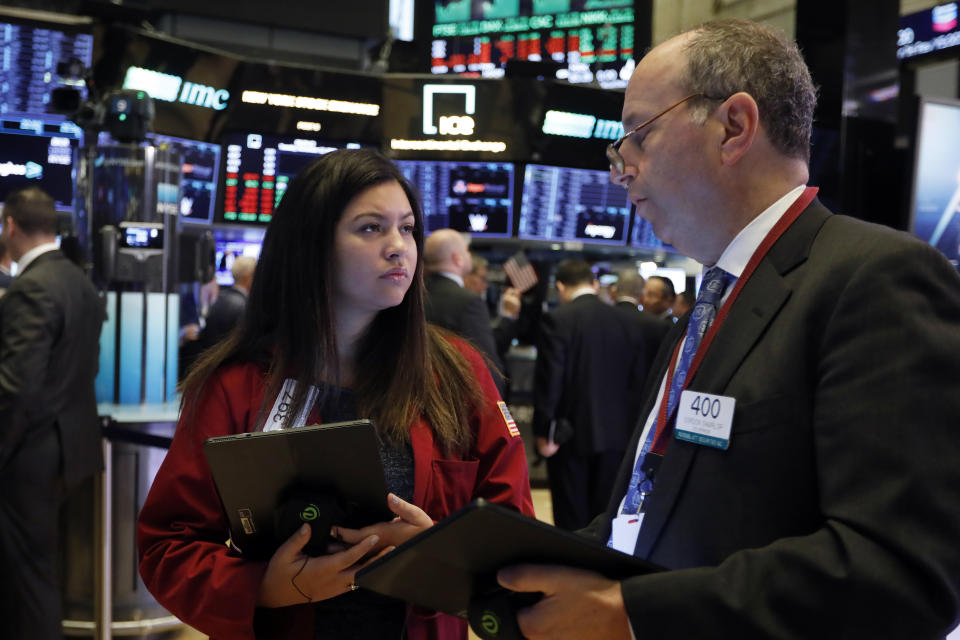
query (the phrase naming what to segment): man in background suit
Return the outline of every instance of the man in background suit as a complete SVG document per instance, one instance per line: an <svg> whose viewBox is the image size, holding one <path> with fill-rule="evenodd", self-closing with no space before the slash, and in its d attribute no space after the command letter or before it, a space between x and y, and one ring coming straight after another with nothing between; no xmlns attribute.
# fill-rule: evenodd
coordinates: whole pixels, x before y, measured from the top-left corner
<svg viewBox="0 0 960 640"><path fill-rule="evenodd" d="M643 277L637 272L636 268L628 268L620 271L617 275L617 282L611 286L611 293L614 298L616 308L629 315L640 327L640 331L645 337L647 364L649 368L672 324L650 314L641 312L638 307L645 291L645 283Z"/></svg>
<svg viewBox="0 0 960 640"><path fill-rule="evenodd" d="M426 293L425 308L427 320L451 331L469 340L493 364L491 369L499 390L503 393L503 378L494 369L502 371L503 367L497 352L489 316L484 301L472 291L464 288L464 276L471 271L472 261L467 242L460 233L451 229L441 229L433 232L426 238L424 248L424 264L427 274L425 280Z"/></svg>
<svg viewBox="0 0 960 640"><path fill-rule="evenodd" d="M651 356L647 356L647 336L635 318L601 301L597 295L598 285L589 265L581 260L564 260L556 267L555 280L561 306L542 317L534 379L534 409L533 428L539 452L546 458L555 524L560 528L571 530L584 527L594 515L606 506L618 468L640 407L635 389L643 385Z"/></svg>
<svg viewBox="0 0 960 640"><path fill-rule="evenodd" d="M667 336L668 344L700 344L679 356L670 384L666 380L674 348L662 350L608 508L587 530L600 541L671 570L614 581L573 568L526 565L500 571L500 583L517 591L544 591L545 598L517 615L521 630L529 639L599 637L614 640L637 638L942 638L960 619L960 392L960 276L938 251L907 234L828 212L807 184L815 89L798 47L770 26L736 20L708 23L657 46L638 63L625 92L623 122L628 136L610 147L611 174L661 240L709 267L694 311ZM676 408L658 425L673 379L685 381L688 395L676 394ZM640 455L659 428L650 456ZM704 430L704 406L714 427Z"/></svg>
<svg viewBox="0 0 960 640"><path fill-rule="evenodd" d="M203 349L209 348L224 338L239 322L243 314L255 271L257 260L250 256L237 256L231 266L231 271L234 281L232 286L220 289L215 301L210 307L204 327L200 332L199 341Z"/></svg>
<svg viewBox="0 0 960 640"><path fill-rule="evenodd" d="M57 249L55 242L57 219L53 198L34 186L9 194L2 212L2 234L19 269L17 274L0 303L0 576L0 637L45 640L61 637L61 607L58 580L58 517L61 498L78 482L102 468L101 439L94 387L98 366L99 338L105 311L101 299L86 275Z"/></svg>
<svg viewBox="0 0 960 640"><path fill-rule="evenodd" d="M654 275L649 278L644 288L641 303L644 312L671 323L675 321L672 311L672 307L676 297L674 284L669 278Z"/></svg>

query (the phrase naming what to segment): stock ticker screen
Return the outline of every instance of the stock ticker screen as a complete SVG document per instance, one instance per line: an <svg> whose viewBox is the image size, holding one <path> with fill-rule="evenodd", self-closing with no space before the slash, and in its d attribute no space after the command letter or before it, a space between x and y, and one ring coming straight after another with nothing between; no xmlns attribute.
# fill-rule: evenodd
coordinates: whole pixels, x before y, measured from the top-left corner
<svg viewBox="0 0 960 640"><path fill-rule="evenodd" d="M58 210L70 210L74 201L74 181L78 147L83 133L73 122L53 119L56 117L40 118L29 116L15 116L0 114L0 203L4 200L11 191L26 186L36 186L51 194Z"/></svg>
<svg viewBox="0 0 960 640"><path fill-rule="evenodd" d="M480 3L469 0L435 0L435 18L432 30L431 55L431 72L437 74L451 73L479 77L503 77L506 60L553 61L562 65L556 76L573 83L596 82L605 88L624 87L634 67L634 15L633 0L495 0Z"/></svg>
<svg viewBox="0 0 960 640"><path fill-rule="evenodd" d="M0 115L11 113L43 114L47 112L51 91L56 88L69 85L79 89L85 98L86 91L82 84L73 84L57 75L57 64L75 59L87 67L91 67L93 52L93 35L69 26L8 22L6 18L0 17Z"/></svg>
<svg viewBox="0 0 960 640"><path fill-rule="evenodd" d="M625 245L629 220L630 204L625 190L611 183L607 171L529 164L525 168L522 192L518 236L522 239L556 241L575 241L615 245Z"/></svg>
<svg viewBox="0 0 960 640"><path fill-rule="evenodd" d="M514 178L514 167L513 163L449 161L394 160L395 163L408 180L416 186L421 194L426 234L444 227L468 233L475 237L510 237L512 233Z"/></svg>
<svg viewBox="0 0 960 640"><path fill-rule="evenodd" d="M221 143L226 155L224 179L223 204L220 216L222 222L249 224L268 224L289 183L299 171L321 156L340 148L360 148L360 144L339 142L333 143L304 138L274 136L255 133L231 133L224 136Z"/></svg>

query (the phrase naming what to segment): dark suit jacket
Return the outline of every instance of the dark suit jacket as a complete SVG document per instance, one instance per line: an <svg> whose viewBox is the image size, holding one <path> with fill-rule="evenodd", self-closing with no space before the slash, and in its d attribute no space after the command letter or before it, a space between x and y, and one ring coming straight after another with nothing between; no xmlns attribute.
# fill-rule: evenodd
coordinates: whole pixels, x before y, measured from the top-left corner
<svg viewBox="0 0 960 640"><path fill-rule="evenodd" d="M490 322L490 318L483 300L476 294L460 286L449 278L440 274L428 274L425 279L426 292L425 303L426 317L428 321L447 329L467 339L502 372L503 366L498 355ZM494 375L498 387L502 391L502 377Z"/></svg>
<svg viewBox="0 0 960 640"><path fill-rule="evenodd" d="M688 388L736 398L730 449L723 451L672 439L662 462L634 554L678 571L625 580L622 591L633 626L646 637L721 638L942 638L957 620L960 568L960 277L935 249L902 233L842 216L833 216L815 200L771 249L737 299ZM625 492L633 460L628 454L607 512L590 526L605 541L613 512ZM660 352L642 416L651 410L671 349ZM675 343L683 334L685 322L679 323L668 340ZM641 428L637 428L627 451L634 452Z"/></svg>
<svg viewBox="0 0 960 640"><path fill-rule="evenodd" d="M649 369L664 342L665 337L675 324L671 321L666 321L656 317L651 314L640 311L637 306L627 301L622 301L615 304L615 308L625 313L639 326L639 330L644 339L645 351L648 360L646 369Z"/></svg>
<svg viewBox="0 0 960 640"><path fill-rule="evenodd" d="M604 303L595 295L587 294L578 297L542 317L535 369L533 430L535 435L549 437L551 422L565 418L573 427L572 444L581 455L624 450L638 416L640 395L648 370L647 336L638 322L629 315Z"/></svg>
<svg viewBox="0 0 960 640"><path fill-rule="evenodd" d="M243 292L235 287L231 286L220 290L216 300L211 306L206 319L206 323L199 337L202 348L207 348L214 345L226 336L239 322L245 309L247 297Z"/></svg>
<svg viewBox="0 0 960 640"><path fill-rule="evenodd" d="M67 487L102 468L101 431L97 410L94 383L98 368L99 340L104 314L103 301L85 274L58 251L41 254L14 280L0 301L0 469L15 455L21 444L43 429L55 426L59 432L62 456L62 475Z"/></svg>

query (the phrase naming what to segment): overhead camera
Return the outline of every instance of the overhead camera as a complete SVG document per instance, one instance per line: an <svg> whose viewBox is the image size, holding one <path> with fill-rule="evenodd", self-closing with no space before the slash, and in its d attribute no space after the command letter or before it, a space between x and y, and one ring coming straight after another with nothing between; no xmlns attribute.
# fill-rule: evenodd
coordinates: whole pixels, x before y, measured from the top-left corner
<svg viewBox="0 0 960 640"><path fill-rule="evenodd" d="M85 131L95 133L106 129L114 139L123 142L136 142L143 141L152 124L155 112L152 98L144 91L123 89L110 92L101 98L92 81L91 71L78 58L72 58L57 64L57 74L63 86L53 89L50 96L50 107L52 111L66 115ZM81 90L85 86L87 90L87 100Z"/></svg>

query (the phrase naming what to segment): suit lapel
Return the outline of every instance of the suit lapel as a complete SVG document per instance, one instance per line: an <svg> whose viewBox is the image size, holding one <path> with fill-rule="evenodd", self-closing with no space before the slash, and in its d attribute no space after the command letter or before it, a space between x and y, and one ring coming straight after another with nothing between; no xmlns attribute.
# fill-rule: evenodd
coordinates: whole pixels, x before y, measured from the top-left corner
<svg viewBox="0 0 960 640"><path fill-rule="evenodd" d="M811 245L817 233L830 214L816 199L773 246L740 292L695 375L686 388L722 395L733 376L790 296L791 288L783 276L806 260ZM688 473L701 447L671 438L662 463L637 542L634 554L641 557L649 556L681 493Z"/></svg>

